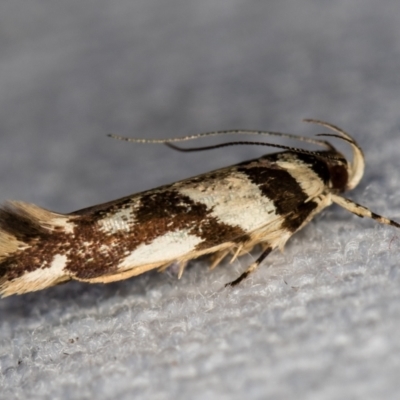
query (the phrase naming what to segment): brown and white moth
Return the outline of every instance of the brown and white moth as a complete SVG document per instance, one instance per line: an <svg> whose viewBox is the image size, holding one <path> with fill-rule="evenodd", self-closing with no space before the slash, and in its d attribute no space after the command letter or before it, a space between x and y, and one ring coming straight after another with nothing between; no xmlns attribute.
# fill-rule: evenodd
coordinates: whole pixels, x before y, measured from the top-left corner
<svg viewBox="0 0 400 400"><path fill-rule="evenodd" d="M247 131L222 131L176 139L158 140L124 139L139 142L161 142L180 150L170 142L196 138L202 136L231 133L276 135L304 141L325 147L325 150L311 151L266 143L246 142L234 142L190 150L200 150L236 144L255 144L282 148L287 151L265 155L259 158L103 204L97 205L67 214L59 214L34 205L20 202L11 202L0 208L0 295L5 296L43 289L72 279L92 283L105 283L129 278L153 269L163 270L173 263L180 264L180 277L188 261L208 254L212 256L211 267L215 267L230 253L234 258L250 251L254 246L260 244L263 250L257 260L237 279L229 284L237 284L256 268L274 248L283 249L286 242L293 234L304 226L318 213L333 202L358 216L371 218L381 223L399 227L398 223L373 213L369 209L339 195L340 193L354 188L363 176L364 166L363 152L354 139L336 126L317 120L305 120L328 128L336 133L319 135L342 139L352 147L353 157L351 163L327 141L271 132Z"/></svg>

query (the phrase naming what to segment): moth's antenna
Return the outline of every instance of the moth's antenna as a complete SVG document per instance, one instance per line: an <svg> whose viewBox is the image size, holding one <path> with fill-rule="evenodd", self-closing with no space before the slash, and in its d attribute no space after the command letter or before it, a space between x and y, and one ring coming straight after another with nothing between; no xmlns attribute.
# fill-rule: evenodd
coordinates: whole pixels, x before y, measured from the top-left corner
<svg viewBox="0 0 400 400"><path fill-rule="evenodd" d="M350 190L357 186L363 175L365 166L365 161L363 151L357 143L349 134L338 127L329 123L320 120L312 119L304 119L303 121L312 123L320 125L326 127L339 134L340 135L324 134L320 134L317 136L327 136L336 137L344 140L349 143L352 148L353 155L353 159L350 168L349 180L347 185L346 190Z"/></svg>
<svg viewBox="0 0 400 400"><path fill-rule="evenodd" d="M171 145L171 143L185 141L207 137L221 135L241 134L244 135L253 135L274 136L302 141L320 146L336 152L335 148L327 141L309 138L286 133L269 131L249 130L225 130L221 131L215 131L193 135L190 135L178 138L156 139L131 138L119 136L114 134L107 135L115 139L131 142L138 143L168 144L168 146L181 151L196 151L212 149L239 144L266 145L272 147L285 149L299 153L309 154L331 159L340 160L344 159L328 155L296 148L257 142L232 142L225 144L188 149L184 149ZM354 188L359 182L363 175L365 164L363 152L355 140L349 134L338 127L329 123L320 120L312 119L304 119L303 121L320 125L330 129L339 135L327 134L320 134L316 136L322 136L335 137L344 140L349 143L352 148L353 154L353 160L349 167L349 178L346 190Z"/></svg>
<svg viewBox="0 0 400 400"><path fill-rule="evenodd" d="M168 142L165 143L165 145L175 150L182 152L192 152L209 150L238 145L251 145L272 147L291 151L295 153L307 154L333 160L342 161L346 161L343 157L330 156L329 154L316 151L310 151L303 149L291 147L283 145L261 142L236 141L238 142L231 142L214 145L209 146L189 148L185 148L179 147Z"/></svg>
<svg viewBox="0 0 400 400"><path fill-rule="evenodd" d="M328 142L326 141L285 133L269 131L249 130L223 130L221 131L215 131L175 138L159 139L154 139L132 138L125 137L113 134L108 134L109 137L120 140L125 141L137 143L158 144L162 144L174 142L179 142L214 136L227 135L237 134L240 135L253 135L274 136L291 139L297 140L317 145L326 148L330 150L334 150L333 146Z"/></svg>

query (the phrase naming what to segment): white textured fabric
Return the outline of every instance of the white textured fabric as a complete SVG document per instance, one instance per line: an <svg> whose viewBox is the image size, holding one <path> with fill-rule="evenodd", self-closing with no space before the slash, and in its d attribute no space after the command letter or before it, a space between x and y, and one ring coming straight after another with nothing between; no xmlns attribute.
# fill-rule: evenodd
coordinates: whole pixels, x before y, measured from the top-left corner
<svg viewBox="0 0 400 400"><path fill-rule="evenodd" d="M304 134L322 130L300 123L302 117L319 118L337 124L355 136L365 151L367 167L363 181L349 197L384 215L400 220L400 111L399 78L400 52L400 3L395 0L338 1L284 0L277 2L245 0L228 1L154 0L75 1L2 0L0 7L0 200L15 199L31 202L64 213L261 155L265 149L238 147L186 155L155 145L136 145L107 139L106 133L157 138L177 136L218 129L257 128ZM289 241L284 254L273 253L256 274L234 289L223 287L249 265L256 253L208 273L205 260L192 263L179 282L173 270L162 274L152 272L124 282L102 285L70 283L41 292L0 300L0 399L137 399L356 399L398 399L400 388L400 231L349 214L334 206ZM204 141L186 145L203 145Z"/></svg>

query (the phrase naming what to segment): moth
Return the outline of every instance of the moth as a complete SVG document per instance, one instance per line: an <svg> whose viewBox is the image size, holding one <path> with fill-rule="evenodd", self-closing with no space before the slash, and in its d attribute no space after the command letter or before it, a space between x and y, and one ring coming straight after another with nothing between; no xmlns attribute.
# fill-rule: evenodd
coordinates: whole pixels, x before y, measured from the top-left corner
<svg viewBox="0 0 400 400"><path fill-rule="evenodd" d="M304 120L329 128L331 132L318 135L343 140L352 148L352 161L348 160L327 141L282 133L258 131L222 131L166 140L122 139L135 142L162 143L181 151L203 150L239 144L278 147L283 151L217 170L103 204L97 205L67 214L61 214L22 202L9 202L0 209L0 295L6 296L40 290L70 280L75 280L92 283L107 283L132 277L153 269L164 270L173 263L178 263L180 278L189 260L210 254L211 269L218 265L226 256L231 255L231 261L261 245L261 255L235 280L227 285L236 285L254 271L273 249L283 249L286 241L323 209L334 203L358 216L371 218L380 223L400 227L398 223L372 212L367 208L341 196L342 192L353 189L362 178L365 164L362 150L351 136L336 126L322 121ZM262 142L233 142L212 146L188 149L183 149L171 143L206 136L237 133L277 136L304 141L323 148L315 151Z"/></svg>

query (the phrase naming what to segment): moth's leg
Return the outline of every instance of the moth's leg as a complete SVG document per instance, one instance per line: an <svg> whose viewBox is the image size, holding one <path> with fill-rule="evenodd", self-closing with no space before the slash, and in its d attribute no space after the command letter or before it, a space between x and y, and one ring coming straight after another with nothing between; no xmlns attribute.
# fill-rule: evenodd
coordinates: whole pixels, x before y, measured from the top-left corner
<svg viewBox="0 0 400 400"><path fill-rule="evenodd" d="M235 280L231 282L226 284L225 286L234 286L238 284L247 277L250 273L254 272L265 258L269 255L273 248L269 247L262 252L262 253L255 262L250 265L247 270L243 273Z"/></svg>
<svg viewBox="0 0 400 400"><path fill-rule="evenodd" d="M261 243L261 247L262 251L264 251L270 247L270 245L267 241L267 243Z"/></svg>
<svg viewBox="0 0 400 400"><path fill-rule="evenodd" d="M188 261L182 261L178 263L179 270L178 271L178 279L182 279L181 278L186 267L188 263ZM156 270L159 272L166 272L164 271L174 263L169 262L167 263L162 265Z"/></svg>
<svg viewBox="0 0 400 400"><path fill-rule="evenodd" d="M178 279L182 279L181 278L186 267L188 263L187 259L186 261L183 261L179 262L179 266Z"/></svg>
<svg viewBox="0 0 400 400"><path fill-rule="evenodd" d="M160 272L165 272L165 271L171 264L171 262L168 262L168 263L161 265L163 266L158 267L157 271Z"/></svg>
<svg viewBox="0 0 400 400"><path fill-rule="evenodd" d="M230 251L230 249L226 249L221 251L220 251L213 254L211 258L211 264L209 268L211 270L212 270L227 256Z"/></svg>
<svg viewBox="0 0 400 400"><path fill-rule="evenodd" d="M231 264L236 260L243 248L243 245L239 245L236 250L231 259L229 262L229 264Z"/></svg>
<svg viewBox="0 0 400 400"><path fill-rule="evenodd" d="M347 210L356 215L360 217L365 217L373 219L378 222L384 224L390 225L395 227L400 228L400 224L392 220L372 212L367 208L352 201L346 198L332 194L331 197L332 201Z"/></svg>

